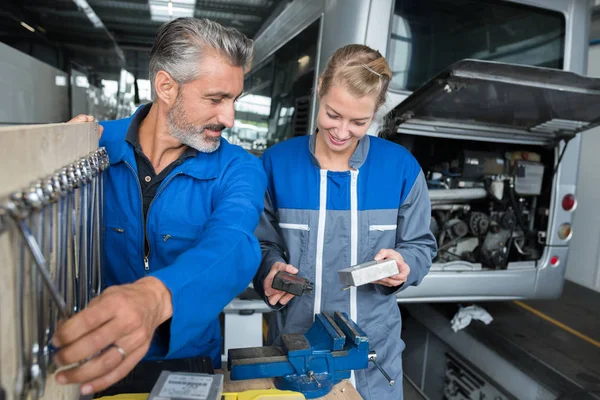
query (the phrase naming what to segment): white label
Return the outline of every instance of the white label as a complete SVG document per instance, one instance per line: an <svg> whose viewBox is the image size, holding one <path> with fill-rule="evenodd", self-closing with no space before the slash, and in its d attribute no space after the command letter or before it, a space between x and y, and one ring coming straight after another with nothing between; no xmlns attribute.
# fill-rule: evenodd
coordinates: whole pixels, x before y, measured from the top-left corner
<svg viewBox="0 0 600 400"><path fill-rule="evenodd" d="M66 86L67 84L67 80L65 76L55 76L55 85L58 86Z"/></svg>
<svg viewBox="0 0 600 400"><path fill-rule="evenodd" d="M309 231L309 227L307 224L303 224L283 223L279 223L279 226L284 229L291 229L300 230Z"/></svg>
<svg viewBox="0 0 600 400"><path fill-rule="evenodd" d="M212 377L188 375L170 374L159 393L159 397L176 398L198 400L207 400L209 392L213 379Z"/></svg>
<svg viewBox="0 0 600 400"><path fill-rule="evenodd" d="M384 231L395 230L397 227L397 225L370 225L369 228L370 231Z"/></svg>

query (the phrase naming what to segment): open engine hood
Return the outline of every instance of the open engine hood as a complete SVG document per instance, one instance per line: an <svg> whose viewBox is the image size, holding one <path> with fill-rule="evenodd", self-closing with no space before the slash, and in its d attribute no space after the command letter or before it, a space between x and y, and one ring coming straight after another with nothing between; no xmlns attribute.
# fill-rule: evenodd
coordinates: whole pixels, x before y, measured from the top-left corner
<svg viewBox="0 0 600 400"><path fill-rule="evenodd" d="M600 79L587 77L561 70L467 59L454 63L410 95L395 110L397 132L431 136L456 137L499 142L538 144L552 144L561 139L566 139L600 124Z"/></svg>

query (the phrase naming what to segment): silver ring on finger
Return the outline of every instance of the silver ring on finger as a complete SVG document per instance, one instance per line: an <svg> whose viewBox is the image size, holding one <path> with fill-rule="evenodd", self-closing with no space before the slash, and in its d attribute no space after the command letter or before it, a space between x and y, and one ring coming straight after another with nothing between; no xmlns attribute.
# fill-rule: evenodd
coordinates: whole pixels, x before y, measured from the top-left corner
<svg viewBox="0 0 600 400"><path fill-rule="evenodd" d="M122 358L122 361L124 361L127 356L127 354L125 350L121 347L119 346L115 343L114 342L111 346L115 348L120 354Z"/></svg>

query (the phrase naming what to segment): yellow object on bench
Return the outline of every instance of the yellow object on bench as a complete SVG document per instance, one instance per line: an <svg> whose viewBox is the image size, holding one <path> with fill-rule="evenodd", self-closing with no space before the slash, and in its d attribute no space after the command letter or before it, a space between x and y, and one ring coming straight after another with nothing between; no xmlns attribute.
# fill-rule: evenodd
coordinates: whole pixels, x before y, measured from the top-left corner
<svg viewBox="0 0 600 400"><path fill-rule="evenodd" d="M257 390L249 390L242 392L236 393L232 392L228 393L223 393L224 400L305 400L305 396L301 393L297 392L280 390L276 389L261 389Z"/></svg>
<svg viewBox="0 0 600 400"><path fill-rule="evenodd" d="M306 400L304 394L297 392L280 390L276 389L260 389L258 390L249 390L242 392L234 393L236 392L223 393L223 399L226 400ZM149 393L144 394L123 394L112 396L105 396L95 400L147 400Z"/></svg>

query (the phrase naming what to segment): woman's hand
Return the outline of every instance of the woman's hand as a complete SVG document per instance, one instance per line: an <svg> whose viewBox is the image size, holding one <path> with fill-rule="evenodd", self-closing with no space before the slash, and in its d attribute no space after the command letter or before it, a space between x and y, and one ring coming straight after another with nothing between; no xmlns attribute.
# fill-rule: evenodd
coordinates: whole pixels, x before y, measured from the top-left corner
<svg viewBox="0 0 600 400"><path fill-rule="evenodd" d="M263 285L265 294L269 301L270 305L275 306L278 302L285 306L295 295L282 291L278 290L272 288L272 284L275 274L279 271L283 271L287 272L291 274L298 274L298 269L291 265L281 262L277 262L273 264L269 273L265 279Z"/></svg>
<svg viewBox="0 0 600 400"><path fill-rule="evenodd" d="M410 272L410 268L404 261L403 257L396 251L392 249L381 249L377 254L374 259L378 261L386 259L394 259L397 265L399 273L396 275L383 279L373 282L374 284L378 284L389 287L396 287L402 285L407 279Z"/></svg>

